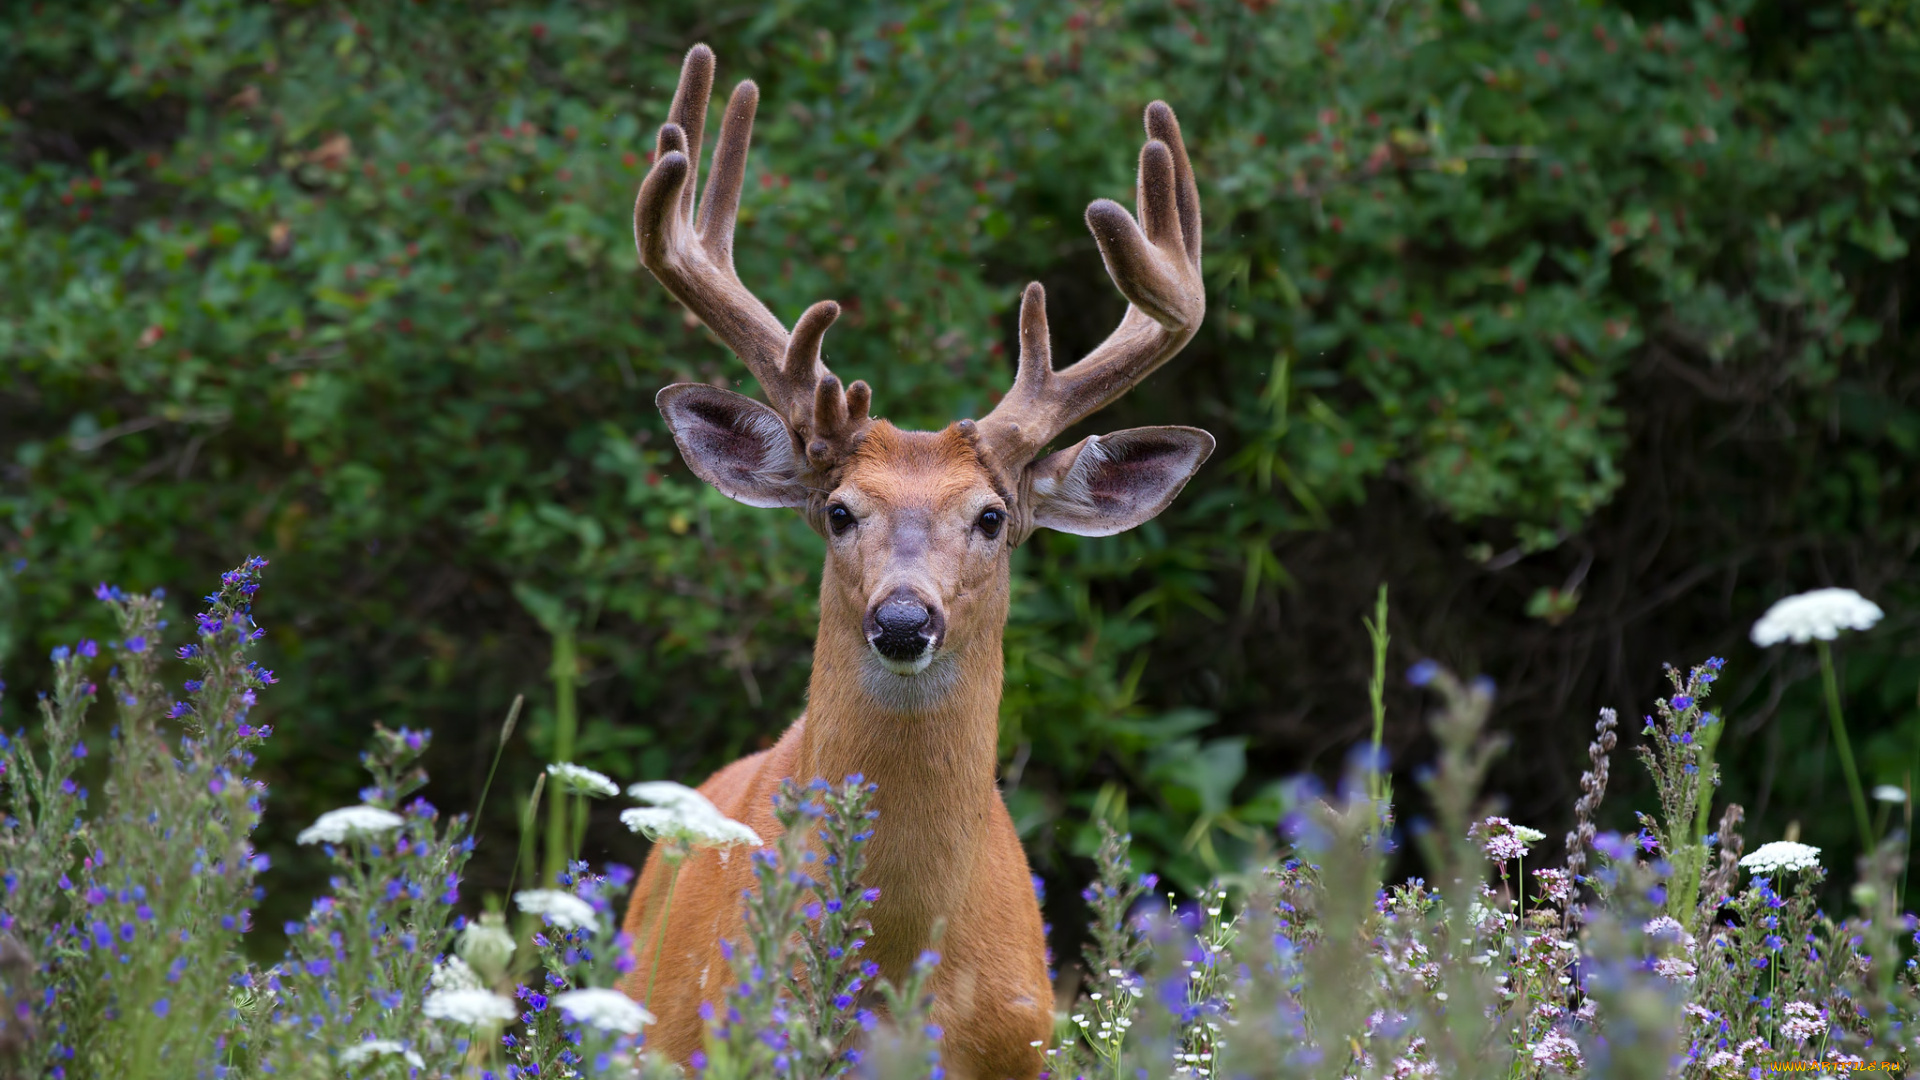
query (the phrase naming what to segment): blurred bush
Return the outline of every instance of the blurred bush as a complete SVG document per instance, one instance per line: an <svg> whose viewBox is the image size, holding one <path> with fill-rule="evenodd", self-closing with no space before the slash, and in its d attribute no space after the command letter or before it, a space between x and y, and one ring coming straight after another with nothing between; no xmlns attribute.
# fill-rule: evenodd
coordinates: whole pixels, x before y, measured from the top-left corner
<svg viewBox="0 0 1920 1080"><path fill-rule="evenodd" d="M1920 50L1902 7L1456 2L775 3L725 10L698 4L84 2L10 6L0 21L0 661L31 687L41 648L74 637L84 587L192 582L253 551L274 557L282 586L262 618L285 688L261 767L276 787L268 843L356 786L359 735L373 718L441 730L434 770L444 803L479 785L491 726L515 691L536 692L522 771L554 750L553 679L578 688L576 759L622 777L689 779L770 739L803 706L820 544L795 518L729 504L685 472L650 403L660 385L693 378L752 388L744 370L636 267L628 211L684 48L702 39L764 95L739 243L742 276L787 320L822 296L846 308L828 343L836 371L873 382L880 413L914 426L983 413L1011 378L1012 307L1025 280L1047 283L1058 353L1078 356L1122 310L1079 215L1091 198L1128 194L1145 102L1163 96L1181 113L1206 204L1210 320L1183 356L1088 428L1191 422L1220 435L1223 449L1171 511L1135 534L1097 541L1043 535L1020 554L1002 728L1010 804L1046 872L1092 847L1091 816L1127 814L1147 857L1187 879L1278 811L1270 781L1347 746L1366 725L1364 611L1379 580L1394 583L1397 658L1432 652L1502 678L1503 723L1532 739L1507 779L1517 798L1566 804L1594 703L1642 699L1666 656L1735 649L1766 598L1833 580L1876 595L1893 617L1850 651L1867 770L1896 779L1916 760L1914 617L1920 592L1920 374L1903 333L1916 213L1913 105ZM1807 814L1827 790L1823 758L1795 771L1794 748L1824 738L1815 694L1782 659L1729 693L1729 770L1758 814ZM1407 697L1389 744L1422 756Z"/></svg>

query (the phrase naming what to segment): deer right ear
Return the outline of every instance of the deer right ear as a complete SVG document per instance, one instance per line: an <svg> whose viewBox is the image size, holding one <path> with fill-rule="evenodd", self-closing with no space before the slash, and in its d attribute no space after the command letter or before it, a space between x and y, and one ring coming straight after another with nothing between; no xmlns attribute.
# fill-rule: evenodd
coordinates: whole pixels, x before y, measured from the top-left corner
<svg viewBox="0 0 1920 1080"><path fill-rule="evenodd" d="M655 400L686 463L696 475L730 498L750 506L804 508L809 495L797 479L801 468L788 426L772 408L742 394L700 383L681 383L664 388Z"/></svg>

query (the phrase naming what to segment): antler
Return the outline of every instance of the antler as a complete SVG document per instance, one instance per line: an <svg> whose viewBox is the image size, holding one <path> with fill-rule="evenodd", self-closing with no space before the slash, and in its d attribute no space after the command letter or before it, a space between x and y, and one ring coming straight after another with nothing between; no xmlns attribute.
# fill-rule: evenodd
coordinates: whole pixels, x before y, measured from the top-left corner
<svg viewBox="0 0 1920 1080"><path fill-rule="evenodd" d="M1035 281L1024 292L1020 315L1020 349L1016 379L1010 392L979 424L980 433L1005 468L1021 469L1065 429L1122 396L1174 355L1195 335L1205 313L1205 298L1201 275L1201 223L1197 189L1176 116L1166 102L1154 101L1144 113L1148 140L1140 154L1137 191L1139 221L1111 199L1091 203L1085 215L1112 279L1130 305L1119 326L1101 345L1065 370L1053 371L1043 288Z"/></svg>
<svg viewBox="0 0 1920 1080"><path fill-rule="evenodd" d="M845 389L819 358L823 336L840 312L833 301L818 302L803 314L790 335L765 304L740 283L733 261L734 232L759 93L755 82L743 79L731 94L719 134L705 192L696 210L694 189L705 121L714 83L715 57L710 47L699 43L687 53L667 121L658 132L656 160L639 189L634 211L635 242L643 265L746 364L815 467L827 467L847 452L869 423L870 389L860 380Z"/></svg>

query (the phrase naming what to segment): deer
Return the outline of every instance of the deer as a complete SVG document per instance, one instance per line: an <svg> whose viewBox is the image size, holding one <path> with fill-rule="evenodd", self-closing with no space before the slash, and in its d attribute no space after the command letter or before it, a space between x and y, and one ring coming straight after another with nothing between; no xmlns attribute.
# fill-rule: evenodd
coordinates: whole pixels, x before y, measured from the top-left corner
<svg viewBox="0 0 1920 1080"><path fill-rule="evenodd" d="M1045 452L1064 431L1125 394L1183 349L1205 315L1198 192L1175 112L1161 100L1146 107L1134 214L1107 198L1092 202L1085 216L1110 277L1129 304L1115 331L1075 364L1054 369L1043 286L1029 283L1019 303L1017 368L1010 388L986 415L932 431L903 430L874 414L867 382L844 383L823 363L823 337L840 312L831 299L808 306L790 330L738 278L733 238L759 90L743 79L727 101L702 198L694 190L715 76L715 54L702 43L688 53L633 210L639 262L752 372L767 401L699 382L663 388L655 402L689 471L727 497L751 507L796 509L826 545L807 707L771 747L722 767L698 790L769 843L780 833L771 800L782 783L861 776L878 787L863 884L878 889L865 955L896 985L935 940L941 959L930 980L945 1069L968 1080L1036 1077L1055 1021L1042 919L1027 859L998 787L998 730L1013 549L1041 528L1092 537L1121 533L1162 513L1215 449L1213 436L1195 427L1159 426L1116 431ZM754 882L749 860L706 850L679 862L665 928L657 933L668 863L650 852L623 921L637 962L623 989L637 999L660 946L647 1045L685 1063L703 1046L702 1003L723 1010L732 972L721 947L742 934L741 898Z"/></svg>

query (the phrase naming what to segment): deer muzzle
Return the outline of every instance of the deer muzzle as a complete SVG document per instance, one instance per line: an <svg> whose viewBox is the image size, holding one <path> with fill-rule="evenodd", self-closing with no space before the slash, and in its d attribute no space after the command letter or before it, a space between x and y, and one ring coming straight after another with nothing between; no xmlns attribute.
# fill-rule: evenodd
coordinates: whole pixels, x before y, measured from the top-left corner
<svg viewBox="0 0 1920 1080"><path fill-rule="evenodd" d="M907 675L916 674L929 664L944 634L944 618L935 605L928 604L914 591L900 587L885 595L870 607L865 619L865 630L868 642L884 665L896 674Z"/></svg>

